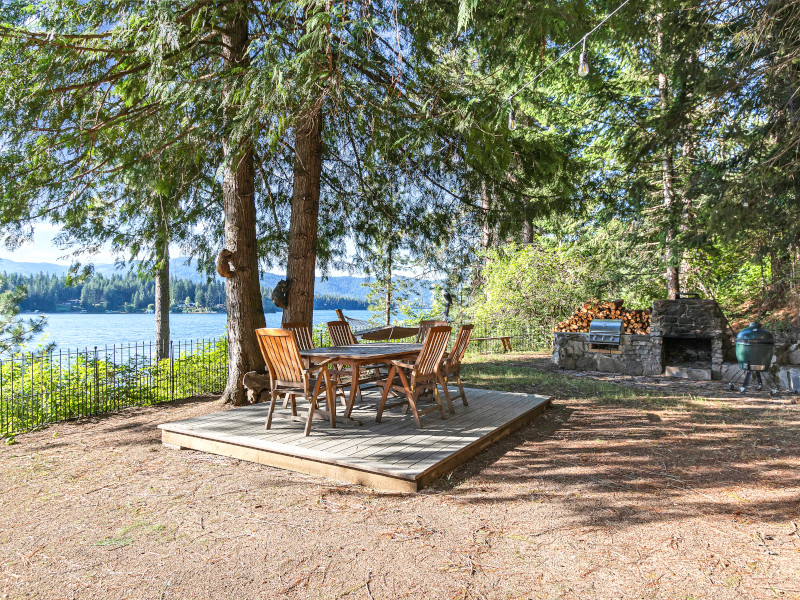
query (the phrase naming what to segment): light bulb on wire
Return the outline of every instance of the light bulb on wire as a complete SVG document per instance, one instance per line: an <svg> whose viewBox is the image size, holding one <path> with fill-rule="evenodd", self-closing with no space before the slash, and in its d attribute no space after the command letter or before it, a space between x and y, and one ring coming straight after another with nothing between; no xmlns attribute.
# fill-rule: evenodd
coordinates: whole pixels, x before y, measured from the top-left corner
<svg viewBox="0 0 800 600"><path fill-rule="evenodd" d="M516 127L515 117L513 105L510 98L509 101L509 110L508 127L509 131L515 131Z"/></svg>
<svg viewBox="0 0 800 600"><path fill-rule="evenodd" d="M578 75L582 77L586 77L589 73L589 68L588 64L586 60L586 37L584 37L582 50L580 54L579 60Z"/></svg>

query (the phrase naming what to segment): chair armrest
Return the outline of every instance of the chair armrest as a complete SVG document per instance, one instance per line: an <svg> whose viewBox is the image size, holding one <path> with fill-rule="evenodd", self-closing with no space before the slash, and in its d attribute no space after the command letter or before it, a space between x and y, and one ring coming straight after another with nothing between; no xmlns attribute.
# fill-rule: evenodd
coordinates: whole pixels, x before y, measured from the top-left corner
<svg viewBox="0 0 800 600"><path fill-rule="evenodd" d="M391 363L396 366L408 369L413 369L415 365L396 360L392 360Z"/></svg>
<svg viewBox="0 0 800 600"><path fill-rule="evenodd" d="M304 370L309 373L326 366L336 360L336 358L332 357L314 365Z"/></svg>

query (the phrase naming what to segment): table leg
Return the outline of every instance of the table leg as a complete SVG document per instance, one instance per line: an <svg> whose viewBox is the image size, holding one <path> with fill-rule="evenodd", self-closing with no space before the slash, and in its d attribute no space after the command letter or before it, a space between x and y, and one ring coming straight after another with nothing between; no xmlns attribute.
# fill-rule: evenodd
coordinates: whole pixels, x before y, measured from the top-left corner
<svg viewBox="0 0 800 600"><path fill-rule="evenodd" d="M360 366L358 362L354 360L352 367L351 388L347 406L344 415L345 418L349 418L354 407L355 400L359 389L360 371Z"/></svg>
<svg viewBox="0 0 800 600"><path fill-rule="evenodd" d="M326 371L324 375L326 390L326 397L330 418L331 427L336 428L336 399L335 394L331 385L330 374L327 366L324 367Z"/></svg>

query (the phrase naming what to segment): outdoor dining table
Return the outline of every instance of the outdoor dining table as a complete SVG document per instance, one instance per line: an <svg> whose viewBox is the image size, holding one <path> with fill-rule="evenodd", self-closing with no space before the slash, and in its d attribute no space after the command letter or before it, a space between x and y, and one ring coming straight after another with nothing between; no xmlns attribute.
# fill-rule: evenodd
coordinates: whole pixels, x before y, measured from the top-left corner
<svg viewBox="0 0 800 600"><path fill-rule="evenodd" d="M393 360L397 360L416 355L422 350L422 344L410 343L391 343L387 342L316 348L300 351L301 358L313 363L333 358L336 364L350 365L352 369L351 382L359 382L360 370L363 366L383 363L388 364ZM358 389L358 384L351 385L350 392L344 416L348 420L353 409Z"/></svg>

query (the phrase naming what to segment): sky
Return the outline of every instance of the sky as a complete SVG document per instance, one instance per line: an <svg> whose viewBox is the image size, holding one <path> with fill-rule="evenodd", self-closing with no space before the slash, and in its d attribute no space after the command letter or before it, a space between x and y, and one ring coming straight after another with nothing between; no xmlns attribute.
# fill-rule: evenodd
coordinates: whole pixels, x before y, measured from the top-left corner
<svg viewBox="0 0 800 600"><path fill-rule="evenodd" d="M36 225L32 241L11 252L4 248L0 248L0 257L19 262L53 263L67 266L71 265L77 260L83 263L105 264L114 263L117 258L128 258L124 256L116 256L107 245L97 253L74 257L69 250L58 248L54 242L54 239L60 231L60 226L44 222ZM349 272L332 269L327 275L341 276L350 274ZM171 257L178 258L182 255L177 247L170 247ZM348 240L347 245L348 253L354 253L355 249ZM272 272L281 273L273 268ZM403 276L410 274L402 272ZM322 272L317 272L318 277Z"/></svg>
<svg viewBox="0 0 800 600"><path fill-rule="evenodd" d="M38 223L35 228L32 241L11 252L6 249L0 249L0 256L19 262L41 262L54 263L69 266L76 260L68 250L60 249L54 244L54 239L60 230L59 226L49 223ZM96 254L83 256L80 260L84 261L89 260L96 263L111 263L115 262L115 256L107 247Z"/></svg>

